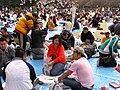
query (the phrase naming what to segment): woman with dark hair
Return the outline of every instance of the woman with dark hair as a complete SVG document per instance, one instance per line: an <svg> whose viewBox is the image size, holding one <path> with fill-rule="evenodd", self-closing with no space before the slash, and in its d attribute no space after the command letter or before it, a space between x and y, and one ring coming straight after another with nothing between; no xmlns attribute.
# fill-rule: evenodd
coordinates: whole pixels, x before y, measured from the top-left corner
<svg viewBox="0 0 120 90"><path fill-rule="evenodd" d="M52 66L52 69L50 71L50 75L52 76L56 76L62 74L64 72L64 68L66 61L66 59L64 53L64 48L62 44L61 43L61 39L60 35L55 35L52 39L52 44L49 45L48 50L47 56L48 64L49 67Z"/></svg>

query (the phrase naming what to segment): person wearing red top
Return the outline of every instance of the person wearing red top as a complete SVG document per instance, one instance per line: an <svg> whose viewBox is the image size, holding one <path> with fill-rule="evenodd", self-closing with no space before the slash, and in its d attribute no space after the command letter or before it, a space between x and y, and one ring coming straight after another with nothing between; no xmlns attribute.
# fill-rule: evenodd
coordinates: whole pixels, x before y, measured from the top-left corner
<svg viewBox="0 0 120 90"><path fill-rule="evenodd" d="M60 35L55 35L52 39L52 44L49 45L48 49L47 58L48 62L48 66L52 66L52 68L50 72L51 77L52 76L56 76L62 74L64 72L64 68L66 61L66 59L64 53L64 48L62 44L61 43L61 39Z"/></svg>

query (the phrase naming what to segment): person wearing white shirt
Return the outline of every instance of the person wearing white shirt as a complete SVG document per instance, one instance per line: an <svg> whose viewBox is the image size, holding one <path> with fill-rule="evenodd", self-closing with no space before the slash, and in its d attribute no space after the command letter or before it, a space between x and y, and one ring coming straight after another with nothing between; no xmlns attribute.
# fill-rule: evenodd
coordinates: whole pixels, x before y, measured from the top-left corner
<svg viewBox="0 0 120 90"><path fill-rule="evenodd" d="M6 78L4 90L30 90L34 87L33 86L32 82L36 79L36 75L33 67L29 63L24 60L26 60L26 56L27 56L24 50L20 48L16 48L15 51L15 57L7 66L5 70L6 76Z"/></svg>

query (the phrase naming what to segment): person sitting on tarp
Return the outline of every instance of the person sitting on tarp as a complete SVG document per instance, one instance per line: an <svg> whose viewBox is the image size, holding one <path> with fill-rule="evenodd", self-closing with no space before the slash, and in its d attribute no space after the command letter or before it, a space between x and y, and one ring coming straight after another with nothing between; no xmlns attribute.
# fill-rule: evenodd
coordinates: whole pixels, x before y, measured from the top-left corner
<svg viewBox="0 0 120 90"><path fill-rule="evenodd" d="M99 23L100 17L98 13L96 13L93 18L89 25L93 24L92 25L92 27L98 28L99 27Z"/></svg>
<svg viewBox="0 0 120 90"><path fill-rule="evenodd" d="M107 30L103 33L106 35L102 38L101 43L101 44L105 42L107 39L112 38L110 36L110 32L111 31Z"/></svg>
<svg viewBox="0 0 120 90"><path fill-rule="evenodd" d="M84 42L85 42L86 39L89 39L92 46L92 44L93 44L95 39L93 35L90 31L89 32L87 27L84 27L80 37L81 37L81 41Z"/></svg>
<svg viewBox="0 0 120 90"><path fill-rule="evenodd" d="M117 45L120 38L120 32L119 27L120 29L120 23L119 23L115 25L115 33L116 35L109 39L104 42L99 48L99 52L100 56L98 61L97 64L99 66L111 67L115 67L117 64L115 59L116 55L117 57L118 55Z"/></svg>
<svg viewBox="0 0 120 90"><path fill-rule="evenodd" d="M50 16L47 23L46 28L50 30L54 30L55 26L54 21L53 23L53 18L54 17Z"/></svg>
<svg viewBox="0 0 120 90"><path fill-rule="evenodd" d="M15 57L13 59L13 61L12 61L6 66L5 70L6 78L4 90L32 90L33 86L33 84L32 84L36 78L36 76L33 66L27 62L26 63L26 58L27 56L25 50L20 48L16 48L15 51Z"/></svg>
<svg viewBox="0 0 120 90"><path fill-rule="evenodd" d="M114 34L114 30L115 32L114 27L118 22L118 20L114 20L113 24L108 27L108 28L110 31L113 36Z"/></svg>
<svg viewBox="0 0 120 90"><path fill-rule="evenodd" d="M65 66L66 60L64 52L64 48L61 42L61 38L60 35L55 35L52 39L52 44L50 44L48 48L47 59L48 63L48 67L52 66L52 69L50 71L50 75L52 76L56 76L62 74L64 72L64 68Z"/></svg>
<svg viewBox="0 0 120 90"><path fill-rule="evenodd" d="M79 23L77 19L75 19L74 21L73 30L72 28L73 31L76 30L80 29L80 27Z"/></svg>
<svg viewBox="0 0 120 90"><path fill-rule="evenodd" d="M63 80L63 84L70 87L71 89L72 90L92 90L92 89L94 85L94 77L92 68L89 62L85 57L86 56L83 48L79 47L75 47L75 50L73 52L73 57L75 61L71 64L70 68L60 76L59 75L58 80L60 83L62 79Z"/></svg>
<svg viewBox="0 0 120 90"><path fill-rule="evenodd" d="M42 59L43 59L44 53L44 49L43 45L44 39L44 34L46 37L47 33L47 29L43 29L42 26L43 28L43 23L41 21L37 21L37 25L36 23L34 30L32 30L31 36L31 40L30 44L32 52L33 59L39 59L37 60Z"/></svg>
<svg viewBox="0 0 120 90"><path fill-rule="evenodd" d="M62 45L64 46L65 50L71 49L74 48L75 39L73 35L70 31L65 30L64 29L60 35L62 40Z"/></svg>

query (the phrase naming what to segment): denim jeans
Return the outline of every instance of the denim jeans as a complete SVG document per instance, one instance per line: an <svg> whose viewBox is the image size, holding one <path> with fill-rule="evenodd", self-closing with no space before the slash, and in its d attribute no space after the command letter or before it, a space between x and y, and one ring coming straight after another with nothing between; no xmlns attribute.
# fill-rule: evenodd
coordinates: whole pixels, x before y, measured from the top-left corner
<svg viewBox="0 0 120 90"><path fill-rule="evenodd" d="M57 76L63 73L64 72L64 68L65 64L61 63L55 63L53 66L51 72L50 70L50 75L53 76Z"/></svg>
<svg viewBox="0 0 120 90"><path fill-rule="evenodd" d="M36 60L43 59L44 55L44 49L42 48L32 48L32 51L33 59L38 59Z"/></svg>
<svg viewBox="0 0 120 90"><path fill-rule="evenodd" d="M3 90L2 85L2 81L1 80L2 74L1 63L0 64L0 90Z"/></svg>
<svg viewBox="0 0 120 90"><path fill-rule="evenodd" d="M85 87L84 87L78 82L74 79L70 78L65 78L64 80L63 78L63 83L67 86L68 86L73 90L93 90Z"/></svg>

